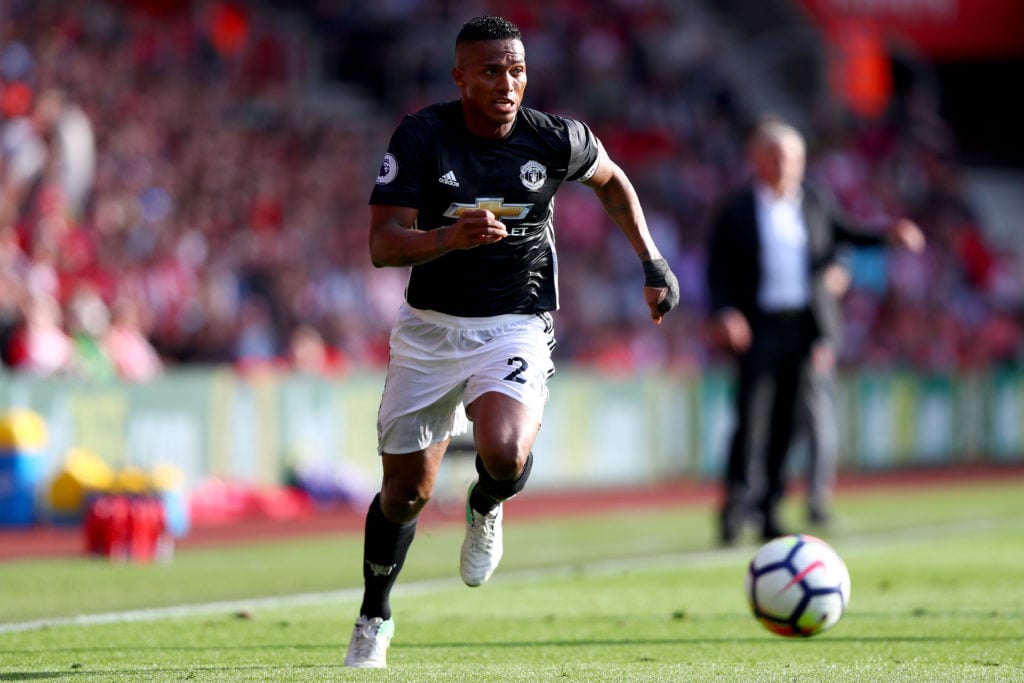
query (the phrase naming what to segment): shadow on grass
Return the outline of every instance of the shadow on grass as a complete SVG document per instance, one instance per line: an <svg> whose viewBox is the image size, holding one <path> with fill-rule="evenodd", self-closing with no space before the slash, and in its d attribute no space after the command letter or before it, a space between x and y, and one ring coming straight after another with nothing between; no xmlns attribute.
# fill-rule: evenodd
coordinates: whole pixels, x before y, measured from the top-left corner
<svg viewBox="0 0 1024 683"><path fill-rule="evenodd" d="M769 634L765 636L739 638L728 636L712 638L686 638L591 640L496 642L440 642L420 643L404 641L400 644L401 649L464 648L480 649L489 648L500 649L504 648L585 647L597 646L606 647L706 645L723 644L761 644L767 642L790 643L804 643L811 642L824 644L828 642L848 644L853 643L884 643L903 642L908 643L1023 642L1020 636L987 636L965 637L960 635L942 636L846 636L832 635L804 638L783 638Z"/></svg>
<svg viewBox="0 0 1024 683"><path fill-rule="evenodd" d="M9 649L0 650L0 656L30 655L51 652L58 652L65 655L100 653L130 652L239 652L283 650L310 651L338 648L340 641L332 641L327 643L282 643L276 646L271 646L264 643L249 645L226 646L222 644L208 645L153 645L149 646L132 644L101 647L66 647L56 644L51 648ZM0 671L0 681L4 674Z"/></svg>
<svg viewBox="0 0 1024 683"><path fill-rule="evenodd" d="M270 676L274 670L287 671L305 670L310 671L333 670L345 670L344 664L332 664L242 666L223 666L219 667L203 666L176 668L116 669L117 668L89 669L82 668L54 671L27 671L0 673L0 681L22 681L31 680L66 679L83 676L88 677L102 676L107 677L118 677L124 680L151 680L155 677L159 677L163 680L189 680L197 675L224 675L235 676L238 672L257 671Z"/></svg>
<svg viewBox="0 0 1024 683"><path fill-rule="evenodd" d="M471 640L455 642L419 642L403 639L400 645L402 649L431 649L440 648L463 649L483 649L607 647L658 646L689 646L723 644L762 644L766 642L791 643L883 643L966 643L1023 642L1019 634L967 636L960 634L946 636L936 635L910 635L848 636L832 633L806 638L782 638L767 633L763 635L738 638L734 636L679 638L553 640L531 641L499 641ZM332 641L324 643L283 643L275 647L266 644L226 646L222 644L203 646L159 646L131 646L132 652L179 652L183 653L271 651L275 649L298 651L336 650L340 643ZM124 652L125 646L67 648L55 645L53 648L13 649L0 650L0 655L9 656L36 655L52 651L67 655ZM0 680L18 680L17 674L0 673Z"/></svg>

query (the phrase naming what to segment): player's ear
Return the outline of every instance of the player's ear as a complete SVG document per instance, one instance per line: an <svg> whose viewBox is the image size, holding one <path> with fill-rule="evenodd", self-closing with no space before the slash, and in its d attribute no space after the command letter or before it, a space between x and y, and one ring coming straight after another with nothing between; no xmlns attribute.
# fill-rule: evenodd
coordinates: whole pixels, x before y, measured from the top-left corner
<svg viewBox="0 0 1024 683"><path fill-rule="evenodd" d="M452 68L451 74L454 82L457 87L462 88L464 84L463 73L461 68L457 66Z"/></svg>

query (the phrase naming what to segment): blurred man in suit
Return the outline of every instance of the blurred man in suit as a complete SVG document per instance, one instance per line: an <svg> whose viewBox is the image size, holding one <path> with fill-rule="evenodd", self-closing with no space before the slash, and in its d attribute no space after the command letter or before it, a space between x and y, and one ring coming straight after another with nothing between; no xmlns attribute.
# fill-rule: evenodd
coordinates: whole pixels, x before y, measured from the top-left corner
<svg viewBox="0 0 1024 683"><path fill-rule="evenodd" d="M877 245L889 238L916 251L924 246L924 237L915 222L900 218L883 235L847 221L823 195L805 182L806 144L799 130L782 120L768 116L755 124L746 146L754 179L722 202L713 220L707 271L712 310L712 326L717 340L736 358L737 380L735 403L736 424L728 455L720 520L720 539L725 545L735 542L751 509L760 515L761 535L766 540L784 533L776 513L785 489L785 462L797 421L801 388L806 380L815 343L822 338L837 337L840 313L825 285L825 274L835 261L837 244ZM755 495L751 488L750 472L755 450L763 443L763 485Z"/></svg>

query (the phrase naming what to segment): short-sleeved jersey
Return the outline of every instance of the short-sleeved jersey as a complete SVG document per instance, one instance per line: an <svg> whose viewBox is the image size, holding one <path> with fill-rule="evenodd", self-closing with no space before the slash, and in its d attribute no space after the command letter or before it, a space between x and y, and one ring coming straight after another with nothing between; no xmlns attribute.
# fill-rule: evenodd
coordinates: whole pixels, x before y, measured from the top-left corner
<svg viewBox="0 0 1024 683"><path fill-rule="evenodd" d="M507 226L508 236L500 241L470 249L453 251L412 268L405 298L412 307L465 317L476 317L549 311L558 308L557 263L553 222L554 194L563 181L586 181L596 172L600 142L582 122L521 107L511 132L502 139L484 139L471 134L464 123L460 100L433 105L406 117L393 134L369 203L417 208L417 229L430 230L454 223L462 212L476 208L488 209Z"/></svg>

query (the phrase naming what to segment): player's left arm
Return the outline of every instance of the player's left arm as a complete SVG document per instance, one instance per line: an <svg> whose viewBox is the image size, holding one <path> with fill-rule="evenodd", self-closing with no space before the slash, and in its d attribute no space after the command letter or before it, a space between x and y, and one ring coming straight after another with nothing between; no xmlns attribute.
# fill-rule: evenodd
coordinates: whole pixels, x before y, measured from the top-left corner
<svg viewBox="0 0 1024 683"><path fill-rule="evenodd" d="M654 322L659 325L663 316L679 303L679 289L677 279L657 247L649 231L639 198L631 182L625 173L607 154L601 145L596 172L584 183L594 190L606 212L625 236L643 264L645 276L644 296Z"/></svg>

